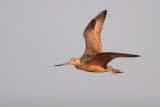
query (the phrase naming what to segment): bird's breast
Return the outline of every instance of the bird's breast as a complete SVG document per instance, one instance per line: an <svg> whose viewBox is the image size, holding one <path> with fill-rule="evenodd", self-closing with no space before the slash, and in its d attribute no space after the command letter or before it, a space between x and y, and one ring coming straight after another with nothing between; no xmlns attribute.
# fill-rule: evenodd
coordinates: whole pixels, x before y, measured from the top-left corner
<svg viewBox="0 0 160 107"><path fill-rule="evenodd" d="M94 65L90 65L87 67L87 71L94 72L105 72L107 70L103 68L104 67Z"/></svg>
<svg viewBox="0 0 160 107"><path fill-rule="evenodd" d="M74 66L78 69L80 69L85 71L94 72L105 72L107 70L105 69L104 68L100 66L90 65L82 65L80 66Z"/></svg>

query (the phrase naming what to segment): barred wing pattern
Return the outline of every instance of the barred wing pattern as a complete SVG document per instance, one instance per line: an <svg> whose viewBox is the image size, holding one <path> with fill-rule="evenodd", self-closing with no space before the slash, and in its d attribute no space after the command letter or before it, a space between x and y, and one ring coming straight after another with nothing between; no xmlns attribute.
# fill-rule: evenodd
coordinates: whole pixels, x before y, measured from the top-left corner
<svg viewBox="0 0 160 107"><path fill-rule="evenodd" d="M86 44L86 48L84 53L82 57L80 58L83 59L87 59L89 60L96 56L97 54L102 52L101 40L100 36L102 29L103 25L107 12L107 10L105 10L103 11L97 15L94 19L92 19L84 31L84 33L83 33Z"/></svg>

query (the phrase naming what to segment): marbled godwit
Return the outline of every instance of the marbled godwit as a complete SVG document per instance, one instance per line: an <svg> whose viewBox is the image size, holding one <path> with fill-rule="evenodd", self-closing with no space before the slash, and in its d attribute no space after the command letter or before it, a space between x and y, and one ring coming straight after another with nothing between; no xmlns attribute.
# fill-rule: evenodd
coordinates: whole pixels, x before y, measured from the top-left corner
<svg viewBox="0 0 160 107"><path fill-rule="evenodd" d="M84 53L82 57L78 58L73 58L67 63L56 65L54 66L59 66L66 65L70 64L75 66L78 69L85 70L83 71L95 72L99 73L108 71L114 74L121 73L123 73L122 72L116 69L115 69L108 65L109 62L116 58L123 57L139 57L139 55L127 54L121 53L107 52L103 52L102 54L101 40L100 36L103 25L107 12L107 10L105 10L100 13L93 19L92 19L88 25L85 29L83 34L85 39L86 44L86 48Z"/></svg>

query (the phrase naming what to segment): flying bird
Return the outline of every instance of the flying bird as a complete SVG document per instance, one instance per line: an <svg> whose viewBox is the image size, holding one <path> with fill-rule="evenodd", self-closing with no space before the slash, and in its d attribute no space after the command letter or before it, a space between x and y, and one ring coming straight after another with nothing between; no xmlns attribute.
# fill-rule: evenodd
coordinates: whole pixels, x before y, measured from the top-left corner
<svg viewBox="0 0 160 107"><path fill-rule="evenodd" d="M139 55L129 54L122 53L108 52L102 52L101 40L100 36L102 29L103 25L107 12L107 10L105 10L100 13L94 18L93 18L85 29L83 33L84 39L85 39L86 47L84 54L79 58L72 58L69 62L62 64L56 65L54 66L70 65L68 64L73 65L78 69L84 70L84 71L100 73L109 71L110 72L114 74L120 73L124 73L123 72L113 68L113 67L108 65L109 62L116 58L123 57L139 57Z"/></svg>

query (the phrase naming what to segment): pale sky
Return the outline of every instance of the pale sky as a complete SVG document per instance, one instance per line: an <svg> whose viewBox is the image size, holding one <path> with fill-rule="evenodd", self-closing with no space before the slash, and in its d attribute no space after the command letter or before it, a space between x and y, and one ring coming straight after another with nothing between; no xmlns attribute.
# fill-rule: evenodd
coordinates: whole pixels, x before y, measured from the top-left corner
<svg viewBox="0 0 160 107"><path fill-rule="evenodd" d="M159 86L160 76L159 66L160 54L160 9L160 0L131 0L82 0L77 1L75 0L0 0L0 80L0 107L108 107L160 107L160 84ZM101 35L103 52L118 52L142 55L138 58L121 58L112 61L109 65L124 72L123 74L114 75L108 72L102 73L92 73L79 70L70 65L61 67L55 67L52 65L68 62L71 58L80 57L82 56L85 48L85 44L83 36L83 31L91 19L95 17L97 14L106 9L108 11Z"/></svg>

